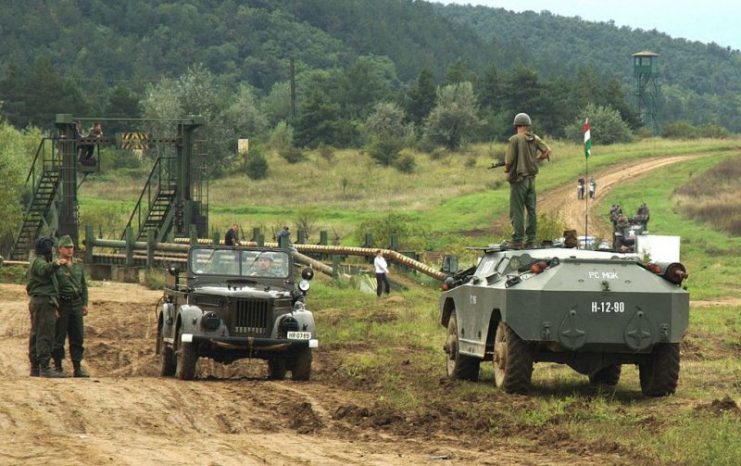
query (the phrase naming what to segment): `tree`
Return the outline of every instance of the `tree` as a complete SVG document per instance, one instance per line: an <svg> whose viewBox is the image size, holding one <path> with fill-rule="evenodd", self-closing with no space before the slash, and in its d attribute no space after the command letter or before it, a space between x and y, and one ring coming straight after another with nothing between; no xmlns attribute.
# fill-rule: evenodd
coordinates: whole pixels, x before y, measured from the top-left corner
<svg viewBox="0 0 741 466"><path fill-rule="evenodd" d="M340 106L337 102L332 101L328 94L319 87L315 86L308 90L302 101L301 110L296 122L295 136L297 147L316 147L322 143L332 145L341 139L340 134L340 121L341 117Z"/></svg>
<svg viewBox="0 0 741 466"><path fill-rule="evenodd" d="M421 126L424 120L430 113L436 102L436 88L433 79L432 74L429 70L425 69L420 72L415 84L408 93L405 100L405 109L408 119L416 125Z"/></svg>
<svg viewBox="0 0 741 466"><path fill-rule="evenodd" d="M378 162L383 165L393 165L398 160L399 154L406 142L413 139L413 131L404 123L405 117L404 112L396 104L386 102L377 104L374 111L366 121L366 128L369 134L369 143L365 146L368 153Z"/></svg>
<svg viewBox="0 0 741 466"><path fill-rule="evenodd" d="M573 122L570 126L566 128L566 133L570 139L577 141L583 141L584 127L585 120L588 116L590 124L592 141L594 145L602 144L604 145L623 142L629 142L632 138L632 133L627 125L616 110L610 107L601 106L589 103L580 114L577 120Z"/></svg>
<svg viewBox="0 0 741 466"><path fill-rule="evenodd" d="M482 123L477 116L478 111L472 85L469 81L457 84L448 85L441 88L438 93L438 105L433 109L425 123L425 137L429 142L443 146L454 151L460 148L466 139L475 133L478 127Z"/></svg>

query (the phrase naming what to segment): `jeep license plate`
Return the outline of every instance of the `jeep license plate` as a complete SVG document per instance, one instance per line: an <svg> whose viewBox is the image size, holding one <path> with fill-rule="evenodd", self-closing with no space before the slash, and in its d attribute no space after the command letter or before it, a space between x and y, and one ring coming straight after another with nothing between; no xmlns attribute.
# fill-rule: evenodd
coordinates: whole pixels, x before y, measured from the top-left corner
<svg viewBox="0 0 741 466"><path fill-rule="evenodd" d="M287 337L288 339L297 340L310 340L311 338L311 333L309 332L295 331L288 331L287 333Z"/></svg>

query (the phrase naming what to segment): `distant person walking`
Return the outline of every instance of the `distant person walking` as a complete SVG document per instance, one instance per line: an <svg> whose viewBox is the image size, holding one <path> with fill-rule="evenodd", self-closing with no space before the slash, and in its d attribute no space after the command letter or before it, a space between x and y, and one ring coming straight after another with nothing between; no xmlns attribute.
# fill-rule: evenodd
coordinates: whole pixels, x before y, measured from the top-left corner
<svg viewBox="0 0 741 466"><path fill-rule="evenodd" d="M56 270L66 265L67 261L62 258L52 260L54 241L52 237L40 237L35 244L35 257L28 268L26 290L30 297L29 309L31 318L31 329L29 339L29 358L31 366L30 375L37 376L55 378L64 376L51 369L50 364L55 335L55 323L59 316L58 285L55 274Z"/></svg>
<svg viewBox="0 0 741 466"><path fill-rule="evenodd" d="M384 291L388 295L390 292L390 284L387 276L389 273L388 266L381 250L380 249L376 251L376 255L374 259L374 267L377 283L377 288L376 293L379 298Z"/></svg>
<svg viewBox="0 0 741 466"><path fill-rule="evenodd" d="M524 247L534 247L536 239L537 231L536 196L535 178L539 170L538 163L550 158L551 150L539 137L530 131L532 123L528 114L520 113L515 116L513 124L516 134L509 138L506 150L505 159L505 171L508 175L508 180L510 184L510 218L513 229L512 242L507 246L517 249L523 247L523 240L527 239ZM527 212L527 228L525 221L525 212Z"/></svg>
<svg viewBox="0 0 741 466"><path fill-rule="evenodd" d="M578 180L577 185L577 198L580 200L584 199L585 191L585 182L584 178L580 177Z"/></svg>
<svg viewBox="0 0 741 466"><path fill-rule="evenodd" d="M73 377L89 377L88 372L81 366L84 353L84 326L83 319L88 313L88 288L82 263L74 258L74 244L69 234L60 238L58 244L58 256L66 261L66 265L57 269L55 273L59 287L59 312L60 316L56 324L56 332L55 341L52 353L56 372L64 374L62 363L64 356L65 339L69 340L69 351L73 366Z"/></svg>
<svg viewBox="0 0 741 466"><path fill-rule="evenodd" d="M226 246L239 246L240 244L238 237L238 233L239 229L237 224L235 222L228 231L227 229L225 236L224 243Z"/></svg>
<svg viewBox="0 0 741 466"><path fill-rule="evenodd" d="M276 234L276 242L278 243L278 247L282 247L281 246L282 241L287 241L287 245L290 246L290 230L288 226L284 226L283 229ZM282 238L286 238L286 240L282 240Z"/></svg>
<svg viewBox="0 0 741 466"><path fill-rule="evenodd" d="M589 186L589 195L590 199L593 199L595 197L596 193L596 183L593 177L590 179Z"/></svg>

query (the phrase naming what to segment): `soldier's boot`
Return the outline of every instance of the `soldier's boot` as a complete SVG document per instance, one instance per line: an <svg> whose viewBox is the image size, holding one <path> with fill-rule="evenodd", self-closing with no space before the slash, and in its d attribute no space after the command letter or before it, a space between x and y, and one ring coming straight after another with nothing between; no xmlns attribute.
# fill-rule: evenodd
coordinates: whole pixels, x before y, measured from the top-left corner
<svg viewBox="0 0 741 466"><path fill-rule="evenodd" d="M67 375L64 371L61 359L54 359L54 368L53 370L58 373L62 377L66 377Z"/></svg>
<svg viewBox="0 0 741 466"><path fill-rule="evenodd" d="M40 377L49 378L61 378L65 376L63 375L58 372L47 365L48 366L42 367L40 367L39 371L39 375Z"/></svg>
<svg viewBox="0 0 741 466"><path fill-rule="evenodd" d="M89 373L83 368L80 362L74 362L73 377L78 378L86 378L90 377Z"/></svg>

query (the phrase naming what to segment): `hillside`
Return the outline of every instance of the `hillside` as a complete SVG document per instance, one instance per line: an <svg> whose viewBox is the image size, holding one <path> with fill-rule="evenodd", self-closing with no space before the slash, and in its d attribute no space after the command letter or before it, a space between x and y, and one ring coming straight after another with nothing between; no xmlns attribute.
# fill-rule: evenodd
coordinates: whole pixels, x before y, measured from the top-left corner
<svg viewBox="0 0 741 466"><path fill-rule="evenodd" d="M741 54L734 50L673 38L664 34L546 14L518 13L483 7L433 5L424 1L392 0L283 0L215 1L211 0L128 2L96 0L58 2L9 0L0 13L0 38L5 46L0 51L3 112L22 128L29 122L45 127L54 112L106 114L118 108L110 102L114 91L140 100L146 87L164 77L175 78L197 63L203 64L214 76L223 91L245 82L266 95L274 84L288 80L288 59L295 58L297 71L345 69L361 56L386 57L394 66L396 92L406 87L425 69L432 71L436 83L443 82L451 67L460 62L472 75L481 75L491 64L504 71L521 62L548 79L574 80L573 71L591 66L601 78L618 78L628 96L632 77L630 54L648 48L660 52L666 120L685 119L697 124L716 121L735 131L741 130L741 118L736 111L741 87ZM65 89L64 95L43 95L47 87Z"/></svg>

